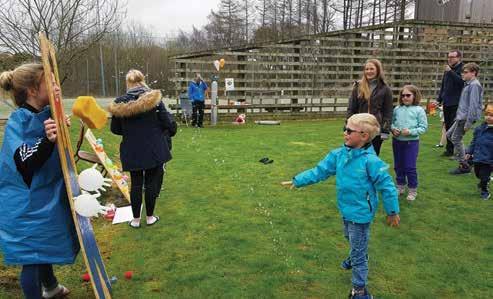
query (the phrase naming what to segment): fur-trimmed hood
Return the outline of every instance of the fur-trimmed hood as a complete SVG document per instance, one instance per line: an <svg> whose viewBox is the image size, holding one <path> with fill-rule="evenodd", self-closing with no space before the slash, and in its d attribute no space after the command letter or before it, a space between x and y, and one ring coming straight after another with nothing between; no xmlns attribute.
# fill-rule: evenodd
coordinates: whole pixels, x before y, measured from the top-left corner
<svg viewBox="0 0 493 299"><path fill-rule="evenodd" d="M137 89L132 89L127 92L127 94L121 97L117 98L114 102L109 105L108 110L113 116L120 117L129 117L133 116L155 109L161 100L162 95L160 90L154 90L143 88Z"/></svg>

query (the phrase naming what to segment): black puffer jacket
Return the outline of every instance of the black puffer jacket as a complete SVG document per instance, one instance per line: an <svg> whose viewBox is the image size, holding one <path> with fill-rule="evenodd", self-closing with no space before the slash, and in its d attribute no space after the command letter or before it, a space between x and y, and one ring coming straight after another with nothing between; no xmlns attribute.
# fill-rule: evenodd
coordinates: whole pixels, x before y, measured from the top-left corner
<svg viewBox="0 0 493 299"><path fill-rule="evenodd" d="M109 106L108 110L112 114L111 127L111 131L115 134L122 136L122 141L120 145L120 155L123 171L143 170L153 168L171 160L171 155L167 136L172 129L173 125L168 113L161 99L162 96L160 90L154 90L144 87L139 87L128 90L126 94L118 98Z"/></svg>
<svg viewBox="0 0 493 299"><path fill-rule="evenodd" d="M389 133L391 125L393 110L393 98L391 89L384 82L380 80L371 95L369 101L358 96L359 82L355 82L349 101L347 113L347 119L354 114L361 113L369 113L375 116L380 124L382 133Z"/></svg>

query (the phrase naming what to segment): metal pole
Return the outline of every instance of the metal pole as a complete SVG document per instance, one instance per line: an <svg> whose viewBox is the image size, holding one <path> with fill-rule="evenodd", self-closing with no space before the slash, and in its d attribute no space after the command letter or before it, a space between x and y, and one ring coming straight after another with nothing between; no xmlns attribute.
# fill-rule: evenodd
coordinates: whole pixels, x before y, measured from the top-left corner
<svg viewBox="0 0 493 299"><path fill-rule="evenodd" d="M89 95L90 84L89 81L89 60L90 59L86 58L86 95Z"/></svg>
<svg viewBox="0 0 493 299"><path fill-rule="evenodd" d="M103 54L102 50L102 46L101 42L99 42L100 60L101 81L102 87L102 96L105 97L106 95L105 81L104 70ZM99 0L97 2L97 12L98 26L99 31L100 29L100 16L99 11L100 9L99 4Z"/></svg>
<svg viewBox="0 0 493 299"><path fill-rule="evenodd" d="M118 65L117 52L117 48L118 44L114 46L114 50L115 68L115 96L118 96L119 92L119 82ZM117 41L118 43L118 40Z"/></svg>

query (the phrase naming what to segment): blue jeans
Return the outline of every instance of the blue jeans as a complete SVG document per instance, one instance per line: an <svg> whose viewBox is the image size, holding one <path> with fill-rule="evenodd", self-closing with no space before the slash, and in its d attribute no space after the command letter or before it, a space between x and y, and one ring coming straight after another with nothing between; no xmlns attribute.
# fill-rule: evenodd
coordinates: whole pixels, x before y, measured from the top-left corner
<svg viewBox="0 0 493 299"><path fill-rule="evenodd" d="M367 285L368 277L368 245L370 233L370 223L362 224L344 220L344 237L349 241L350 247L349 257L351 261L352 271L352 284L354 288L362 288Z"/></svg>
<svg viewBox="0 0 493 299"><path fill-rule="evenodd" d="M20 281L23 292L26 299L42 299L42 285L46 290L51 290L58 286L57 278L54 275L53 269L51 264L32 264L30 265L23 265L22 270L20 276Z"/></svg>

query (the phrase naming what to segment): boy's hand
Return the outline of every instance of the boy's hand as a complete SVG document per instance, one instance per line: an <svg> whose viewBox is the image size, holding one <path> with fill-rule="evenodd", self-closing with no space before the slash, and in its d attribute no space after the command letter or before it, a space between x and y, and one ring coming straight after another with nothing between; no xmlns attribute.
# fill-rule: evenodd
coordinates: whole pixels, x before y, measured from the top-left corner
<svg viewBox="0 0 493 299"><path fill-rule="evenodd" d="M295 189L295 187L292 181L285 181L281 182L281 185L288 187L291 189Z"/></svg>
<svg viewBox="0 0 493 299"><path fill-rule="evenodd" d="M392 227L398 227L400 223L400 218L398 214L394 214L396 215L388 215L387 218L387 224L391 226Z"/></svg>
<svg viewBox="0 0 493 299"><path fill-rule="evenodd" d="M465 160L468 160L472 158L472 155L470 154L465 154Z"/></svg>

